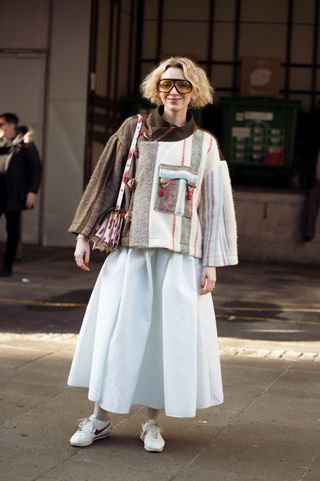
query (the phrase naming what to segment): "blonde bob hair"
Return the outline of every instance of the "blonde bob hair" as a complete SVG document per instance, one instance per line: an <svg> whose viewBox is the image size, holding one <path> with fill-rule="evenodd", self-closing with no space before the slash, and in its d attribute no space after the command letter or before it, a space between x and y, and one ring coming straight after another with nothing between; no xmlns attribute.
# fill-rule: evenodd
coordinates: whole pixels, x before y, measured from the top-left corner
<svg viewBox="0 0 320 481"><path fill-rule="evenodd" d="M162 103L157 89L157 85L163 74L168 68L173 67L180 68L183 72L185 77L192 85L192 98L190 103L190 107L198 108L213 102L213 96L214 90L210 83L204 70L193 61L191 59L184 57L171 57L164 60L151 72L146 76L141 85L140 90L143 96L157 105L161 105Z"/></svg>

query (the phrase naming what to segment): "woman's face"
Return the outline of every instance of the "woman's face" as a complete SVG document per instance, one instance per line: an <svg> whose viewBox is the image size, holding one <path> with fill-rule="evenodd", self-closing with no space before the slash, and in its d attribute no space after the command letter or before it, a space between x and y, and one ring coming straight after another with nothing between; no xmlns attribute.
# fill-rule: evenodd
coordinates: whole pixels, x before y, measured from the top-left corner
<svg viewBox="0 0 320 481"><path fill-rule="evenodd" d="M167 93L159 92L159 95L162 102L165 110L173 112L180 112L187 111L188 106L192 98L192 92L182 94L178 92L175 86ZM175 67L170 67L162 74L161 79L177 79L186 80L182 69Z"/></svg>

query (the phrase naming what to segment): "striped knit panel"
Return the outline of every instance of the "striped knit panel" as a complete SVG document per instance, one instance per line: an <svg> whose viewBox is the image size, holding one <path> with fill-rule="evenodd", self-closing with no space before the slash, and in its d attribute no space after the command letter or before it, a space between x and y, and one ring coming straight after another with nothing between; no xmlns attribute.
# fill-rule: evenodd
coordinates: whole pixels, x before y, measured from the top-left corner
<svg viewBox="0 0 320 481"><path fill-rule="evenodd" d="M149 229L150 219L149 219L152 194L156 168L158 146L158 142L141 142L139 145L139 156L136 162L136 179L137 187L134 194L134 198L131 223L129 245L133 247L145 247L149 245L149 238L150 234Z"/></svg>
<svg viewBox="0 0 320 481"><path fill-rule="evenodd" d="M237 251L236 224L230 178L226 161L219 161L211 171L205 176L202 188L202 210L201 214L203 233L203 266L222 266L238 264Z"/></svg>
<svg viewBox="0 0 320 481"><path fill-rule="evenodd" d="M201 252L201 256L202 258L203 231L202 227L203 223L203 219L201 217L201 194L203 187L203 180L205 171L208 169L208 156L212 156L212 150L214 146L215 141L211 134L204 131L204 135L202 145L202 157L198 175L199 175L199 187L197 190L195 199L197 204L194 207L198 215L194 216L191 226L190 241L190 249L189 251L190 255L196 255L196 252Z"/></svg>
<svg viewBox="0 0 320 481"><path fill-rule="evenodd" d="M226 245L225 257L227 260L228 265L233 265L238 263L237 238L237 227L235 209L234 205L232 189L227 162L223 161L225 162L220 162L222 171L223 191L223 195L222 216L223 222L221 228L221 234L222 238L226 241L221 243Z"/></svg>
<svg viewBox="0 0 320 481"><path fill-rule="evenodd" d="M191 230L193 218L183 216L181 220L181 239L180 237L181 251L185 254L194 255L194 249L192 245L191 238ZM190 164L193 169L198 173L201 162L202 156L202 147L204 136L204 131L196 130L194 134L193 134ZM195 199L192 201L195 202Z"/></svg>

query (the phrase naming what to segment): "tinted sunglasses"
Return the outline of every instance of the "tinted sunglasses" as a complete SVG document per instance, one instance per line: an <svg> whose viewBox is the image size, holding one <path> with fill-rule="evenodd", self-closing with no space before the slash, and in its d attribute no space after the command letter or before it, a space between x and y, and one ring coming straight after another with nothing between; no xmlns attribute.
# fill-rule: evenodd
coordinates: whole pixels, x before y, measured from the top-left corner
<svg viewBox="0 0 320 481"><path fill-rule="evenodd" d="M191 92L192 90L192 85L188 80L178 79L162 79L158 82L157 87L158 91L164 93L168 93L175 87L178 93L182 94L186 94Z"/></svg>

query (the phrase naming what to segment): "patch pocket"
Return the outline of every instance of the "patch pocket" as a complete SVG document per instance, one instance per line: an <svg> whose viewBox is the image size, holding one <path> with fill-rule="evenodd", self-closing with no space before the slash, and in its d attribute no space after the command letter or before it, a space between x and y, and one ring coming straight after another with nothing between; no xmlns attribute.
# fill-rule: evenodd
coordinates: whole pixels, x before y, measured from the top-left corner
<svg viewBox="0 0 320 481"><path fill-rule="evenodd" d="M191 167L185 166L176 166L164 164L160 164L159 169L159 179L154 209L158 211L172 213L188 217L192 217L192 203L194 190L198 183L198 175Z"/></svg>

